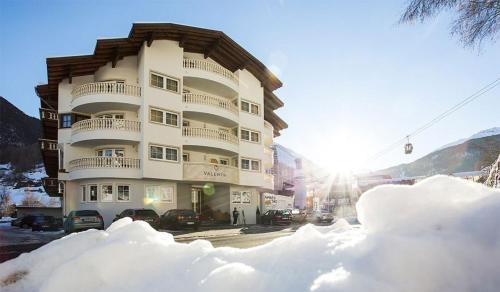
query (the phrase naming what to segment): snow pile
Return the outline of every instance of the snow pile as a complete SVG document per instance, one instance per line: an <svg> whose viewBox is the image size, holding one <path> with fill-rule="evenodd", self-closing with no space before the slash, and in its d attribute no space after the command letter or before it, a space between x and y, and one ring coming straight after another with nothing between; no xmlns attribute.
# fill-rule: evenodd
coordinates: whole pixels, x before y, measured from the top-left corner
<svg viewBox="0 0 500 292"><path fill-rule="evenodd" d="M92 230L67 236L30 253L0 265L0 291L263 291L419 291L500 291L500 192L468 181L438 175L414 186L395 186L385 185L374 188L363 195L357 205L359 218L364 227L351 226L344 219L329 227L304 226L294 234L251 249L213 248L208 241L199 240L188 244L176 243L170 234L156 231L143 221L118 220L105 231Z"/></svg>

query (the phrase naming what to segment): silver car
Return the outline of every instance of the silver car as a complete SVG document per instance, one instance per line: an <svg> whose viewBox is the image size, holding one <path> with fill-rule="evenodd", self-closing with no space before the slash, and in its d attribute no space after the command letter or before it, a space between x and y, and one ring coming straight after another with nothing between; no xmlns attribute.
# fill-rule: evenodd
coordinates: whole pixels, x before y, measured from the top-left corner
<svg viewBox="0 0 500 292"><path fill-rule="evenodd" d="M70 233L90 229L104 229L104 222L102 217L97 210L79 210L77 211L72 211L65 217L64 226L63 224L65 233Z"/></svg>

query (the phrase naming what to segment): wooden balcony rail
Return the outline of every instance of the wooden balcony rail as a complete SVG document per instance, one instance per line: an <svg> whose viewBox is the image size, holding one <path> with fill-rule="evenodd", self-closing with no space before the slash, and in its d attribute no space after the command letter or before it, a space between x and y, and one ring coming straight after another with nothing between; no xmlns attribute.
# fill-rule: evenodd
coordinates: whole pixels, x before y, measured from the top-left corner
<svg viewBox="0 0 500 292"><path fill-rule="evenodd" d="M47 150L55 151L58 150L58 144L56 140L39 139L40 147L40 148L42 151Z"/></svg>
<svg viewBox="0 0 500 292"><path fill-rule="evenodd" d="M49 109L41 108L39 109L40 113L40 116L42 120L50 120L57 121L58 119L58 115L57 111Z"/></svg>
<svg viewBox="0 0 500 292"><path fill-rule="evenodd" d="M139 121L134 121L122 119L94 118L96 119L88 119L77 122L72 125L72 130L75 132L83 131L102 130L120 130L134 132L140 132L141 124Z"/></svg>
<svg viewBox="0 0 500 292"><path fill-rule="evenodd" d="M204 94L188 93L183 93L183 103L191 103L198 104L207 105L223 109L231 112L237 115L239 114L238 107L231 101L225 98L214 96Z"/></svg>
<svg viewBox="0 0 500 292"><path fill-rule="evenodd" d="M89 83L78 86L73 89L72 94L73 98L76 98L82 96L93 94L112 94L127 95L139 97L141 96L141 87L139 86L113 82L97 82L93 83Z"/></svg>
<svg viewBox="0 0 500 292"><path fill-rule="evenodd" d="M58 180L57 178L53 178L45 177L46 178L42 178L42 184L44 188L58 188Z"/></svg>
<svg viewBox="0 0 500 292"><path fill-rule="evenodd" d="M129 169L140 169L140 159L123 157L89 157L87 158L81 158L73 160L69 162L70 170L86 169L95 168L106 168Z"/></svg>
<svg viewBox="0 0 500 292"><path fill-rule="evenodd" d="M218 64L211 62L199 59L183 59L183 68L196 69L201 70L217 74L232 81L237 84L240 82L238 76L229 70Z"/></svg>
<svg viewBox="0 0 500 292"><path fill-rule="evenodd" d="M190 127L183 127L183 136L190 137L206 138L207 139L223 141L228 142L234 144L238 144L239 141L237 136L234 135L227 131L221 130L204 128Z"/></svg>

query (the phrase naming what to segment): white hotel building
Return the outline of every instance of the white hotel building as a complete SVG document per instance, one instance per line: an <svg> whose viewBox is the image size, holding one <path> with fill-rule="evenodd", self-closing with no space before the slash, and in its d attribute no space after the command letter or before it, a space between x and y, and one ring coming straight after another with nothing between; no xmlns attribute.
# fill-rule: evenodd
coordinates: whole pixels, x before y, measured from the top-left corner
<svg viewBox="0 0 500 292"><path fill-rule="evenodd" d="M135 23L127 38L99 39L92 55L47 58L48 84L36 86L36 91L41 100L40 112L43 128L43 136L40 143L48 177L43 184L49 195L62 197L64 216L72 210L89 209L99 210L108 226L116 214L128 208L151 208L161 215L167 210L176 208L193 209L201 215L230 213L234 207L245 211L246 223L255 223L256 208L261 206L262 193L273 191L273 155L270 147L274 137L288 125L273 112L284 104L273 92L283 84L259 61L222 32L174 24L147 24Z"/></svg>

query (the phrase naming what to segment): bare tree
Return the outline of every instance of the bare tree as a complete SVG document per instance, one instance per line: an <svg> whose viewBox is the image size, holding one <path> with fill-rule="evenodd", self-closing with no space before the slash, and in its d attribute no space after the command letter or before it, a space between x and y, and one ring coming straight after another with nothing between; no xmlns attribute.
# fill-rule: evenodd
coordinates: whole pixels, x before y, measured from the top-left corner
<svg viewBox="0 0 500 292"><path fill-rule="evenodd" d="M25 194L21 203L22 206L35 207L40 207L44 205L39 201L39 200L31 191L27 191Z"/></svg>
<svg viewBox="0 0 500 292"><path fill-rule="evenodd" d="M7 188L4 186L0 186L0 217L3 216L10 216L15 210L10 194L10 193L7 192Z"/></svg>
<svg viewBox="0 0 500 292"><path fill-rule="evenodd" d="M444 10L455 10L457 15L452 25L451 32L454 35L458 35L463 45L471 47L476 46L480 47L482 41L487 38L494 41L500 28L500 0L411 0L403 15L401 16L400 23L406 23L418 21L422 22L429 17L434 15Z"/></svg>

